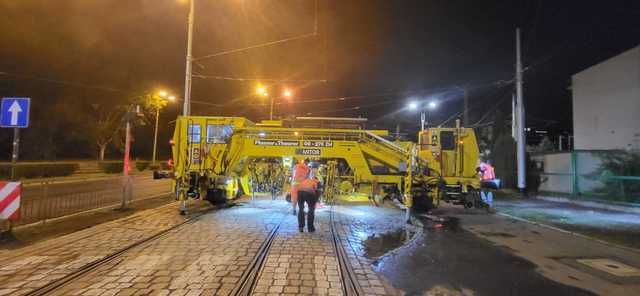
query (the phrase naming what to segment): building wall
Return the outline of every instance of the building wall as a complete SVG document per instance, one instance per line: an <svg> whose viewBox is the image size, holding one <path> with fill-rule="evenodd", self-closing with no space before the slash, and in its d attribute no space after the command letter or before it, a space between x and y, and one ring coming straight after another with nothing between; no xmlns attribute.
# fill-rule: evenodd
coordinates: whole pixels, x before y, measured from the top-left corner
<svg viewBox="0 0 640 296"><path fill-rule="evenodd" d="M640 46L639 46L585 70L572 76L573 102L573 124L575 149L640 149Z"/></svg>

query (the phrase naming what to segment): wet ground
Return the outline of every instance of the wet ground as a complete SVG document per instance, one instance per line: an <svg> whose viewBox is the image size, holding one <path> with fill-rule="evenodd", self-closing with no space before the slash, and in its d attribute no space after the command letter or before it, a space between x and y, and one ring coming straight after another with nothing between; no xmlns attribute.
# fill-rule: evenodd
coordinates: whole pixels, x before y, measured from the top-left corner
<svg viewBox="0 0 640 296"><path fill-rule="evenodd" d="M593 208L568 203L554 202L536 199L518 199L508 198L495 201L494 205L497 211L522 218L532 221L550 225L566 230L583 234L614 243L634 248L640 249L640 215L631 213Z"/></svg>
<svg viewBox="0 0 640 296"><path fill-rule="evenodd" d="M395 287L404 291L408 295L584 295L595 295L587 291L551 281L536 271L536 265L513 254L510 250L499 247L459 227L457 218L451 218L444 222L435 222L425 219L420 220L424 223L424 229L413 234L401 229L387 233L372 236L364 242L368 256L376 256L382 254L374 263L376 271L382 273ZM399 242L407 241L405 245L399 247Z"/></svg>
<svg viewBox="0 0 640 296"><path fill-rule="evenodd" d="M358 282L367 295L592 295L591 290L604 295L640 295L640 276L622 278L601 273L575 261L586 258L609 258L640 268L640 255L564 233L481 211L445 206L435 210L428 217L417 213L414 225L406 225L402 211L388 204L376 208L366 203L346 202L332 207L324 206L317 210L316 233L298 233L295 217L289 214L289 205L281 200L243 201L241 206L221 209L204 215L191 226L133 252L132 263L123 265L125 269L153 269L152 283L137 282L151 277L137 271L140 278L115 288L110 283L127 279L127 274L116 274L117 266L108 267L81 282L96 289L127 289L186 290L209 295L232 281L229 275L218 274L218 269L228 269L236 279L238 262L248 262L274 222L284 219L282 231L278 235L272 255L284 257L306 243L311 244L303 250L328 255L313 262L333 263L328 258L331 252L321 250L321 245L330 242L328 224L334 223ZM54 266L73 267L76 262L91 261L127 241L132 241L183 220L175 208L165 206L134 217L98 225L72 234L14 250L0 250L0 259L11 260L15 264L0 268L0 291L27 291L51 279L37 274L43 268L51 268L50 274L69 272ZM323 289L331 287L331 277L321 278L316 274L315 281L308 286L295 277L300 272L287 269L297 267L291 265L282 270L273 270L273 283L263 284L269 292L278 285L277 292L312 290L314 294ZM208 276L193 277L190 273L196 265L208 266L216 270ZM169 267L182 269L172 278L166 278ZM222 281L215 286L209 279L214 277ZM236 254L240 245L246 248L243 254ZM153 266L138 266L138 260ZM196 264L204 260L213 264ZM96 291L86 289L87 295ZM330 223L330 210L334 215Z"/></svg>

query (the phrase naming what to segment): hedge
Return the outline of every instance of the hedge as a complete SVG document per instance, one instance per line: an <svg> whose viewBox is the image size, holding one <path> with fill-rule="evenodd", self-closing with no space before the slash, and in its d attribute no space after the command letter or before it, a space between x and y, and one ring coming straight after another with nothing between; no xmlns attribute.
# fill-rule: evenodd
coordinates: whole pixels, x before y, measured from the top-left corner
<svg viewBox="0 0 640 296"><path fill-rule="evenodd" d="M99 161L98 166L102 172L107 173L114 174L117 173L122 173L123 169L123 162L100 162Z"/></svg>
<svg viewBox="0 0 640 296"><path fill-rule="evenodd" d="M74 173L78 168L78 164L16 164L15 171L17 179L32 178L40 178L53 177L68 176ZM0 179L9 179L11 176L11 164L0 164Z"/></svg>
<svg viewBox="0 0 640 296"><path fill-rule="evenodd" d="M149 161L135 161L135 165L138 171L143 171L147 169L151 164L151 162Z"/></svg>

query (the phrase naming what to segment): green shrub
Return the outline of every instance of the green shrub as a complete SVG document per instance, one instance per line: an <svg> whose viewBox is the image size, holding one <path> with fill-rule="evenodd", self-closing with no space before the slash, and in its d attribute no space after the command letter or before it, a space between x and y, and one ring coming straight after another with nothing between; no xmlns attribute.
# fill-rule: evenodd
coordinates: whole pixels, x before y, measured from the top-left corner
<svg viewBox="0 0 640 296"><path fill-rule="evenodd" d="M31 178L56 177L68 176L74 173L78 169L78 164L70 164L66 163L60 164L55 164L16 164L15 171L16 177L20 179ZM0 164L0 179L9 179L11 176L11 164Z"/></svg>
<svg viewBox="0 0 640 296"><path fill-rule="evenodd" d="M155 165L150 165L149 168L151 170L168 170L170 169L168 163L167 165L167 161L157 161Z"/></svg>
<svg viewBox="0 0 640 296"><path fill-rule="evenodd" d="M620 180L615 177L636 177L640 176L640 153L636 152L618 151L609 151L596 153L596 155L601 161L599 167L590 174L585 177L592 180L597 180L603 183L603 187L593 189L594 193L604 195L607 199L626 202L640 203L640 182L632 180Z"/></svg>
<svg viewBox="0 0 640 296"><path fill-rule="evenodd" d="M137 161L136 160L135 165L138 171L143 171L149 168L151 164L151 162L149 161Z"/></svg>
<svg viewBox="0 0 640 296"><path fill-rule="evenodd" d="M105 173L114 174L123 172L123 162L99 162L98 165L101 171Z"/></svg>

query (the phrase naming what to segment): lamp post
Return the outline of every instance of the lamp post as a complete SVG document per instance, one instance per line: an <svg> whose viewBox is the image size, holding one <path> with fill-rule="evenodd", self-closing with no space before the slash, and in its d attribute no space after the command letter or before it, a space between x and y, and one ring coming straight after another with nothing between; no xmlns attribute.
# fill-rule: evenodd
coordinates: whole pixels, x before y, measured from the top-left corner
<svg viewBox="0 0 640 296"><path fill-rule="evenodd" d="M161 108L165 106L169 101L173 101L176 99L174 95L170 95L165 91L161 91L157 94L151 94L150 100L149 104L154 107L156 112L155 119L154 140L153 144L152 161L152 166L155 166L156 163L157 147L158 128L159 122L159 113Z"/></svg>
<svg viewBox="0 0 640 296"><path fill-rule="evenodd" d="M437 103L435 101L431 101L425 106L421 108L420 104L417 102L410 102L408 106L410 110L415 110L420 109L421 111L421 131L424 131L427 121L427 111L429 110L433 110L437 107Z"/></svg>
<svg viewBox="0 0 640 296"><path fill-rule="evenodd" d="M275 96L272 95L270 96L266 88L262 86L258 86L256 90L258 95L265 97L269 97L270 101L270 108L269 119L273 121L274 108L275 100ZM283 91L282 96L284 98L291 98L293 94L291 90L287 88L286 87Z"/></svg>
<svg viewBox="0 0 640 296"><path fill-rule="evenodd" d="M190 9L188 19L188 27L187 50L186 60L185 77L185 91L184 95L183 116L188 116L191 114L190 109L191 96L192 74L192 69L193 59L192 52L193 34L194 20L195 0L189 0Z"/></svg>

